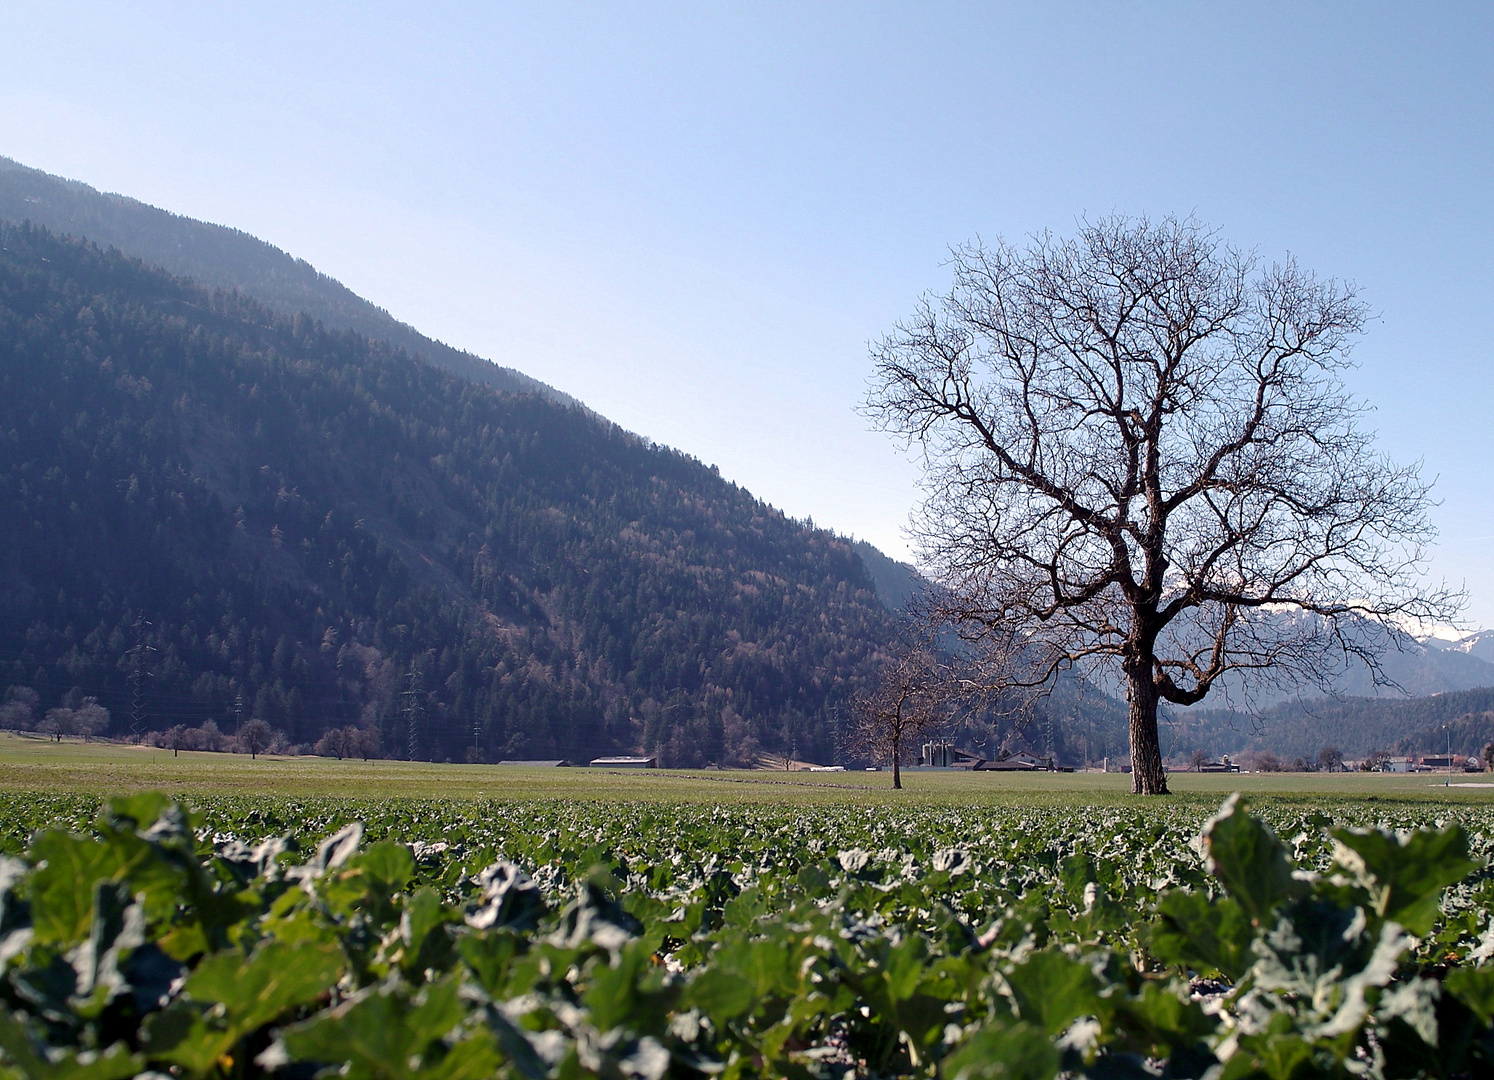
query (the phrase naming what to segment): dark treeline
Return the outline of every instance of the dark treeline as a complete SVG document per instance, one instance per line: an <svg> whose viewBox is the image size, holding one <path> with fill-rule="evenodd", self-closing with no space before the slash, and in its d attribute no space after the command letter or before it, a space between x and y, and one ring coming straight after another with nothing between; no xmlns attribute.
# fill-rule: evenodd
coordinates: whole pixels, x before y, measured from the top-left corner
<svg viewBox="0 0 1494 1080"><path fill-rule="evenodd" d="M109 708L114 735L130 731L138 686L147 729L260 718L303 746L347 725L378 731L386 752L441 759L571 757L643 747L675 765L752 761L761 750L832 756L835 715L875 669L893 630L864 566L847 541L787 518L693 459L631 435L585 411L530 395L500 393L348 331L331 332L306 317L284 319L236 293L211 292L122 256L27 225L0 227L0 686L34 688L40 711L88 694Z"/></svg>
<svg viewBox="0 0 1494 1080"><path fill-rule="evenodd" d="M1442 755L1450 751L1455 754L1483 757L1485 747L1494 742L1494 690L1483 694L1482 711L1469 712L1432 725L1407 736L1388 748L1399 754Z"/></svg>

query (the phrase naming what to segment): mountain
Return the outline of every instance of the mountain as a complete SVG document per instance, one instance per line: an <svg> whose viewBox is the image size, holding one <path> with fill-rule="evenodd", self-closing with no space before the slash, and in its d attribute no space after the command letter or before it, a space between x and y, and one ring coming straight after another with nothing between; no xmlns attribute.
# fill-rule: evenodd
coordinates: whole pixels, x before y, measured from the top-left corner
<svg viewBox="0 0 1494 1080"><path fill-rule="evenodd" d="M1429 649L1444 653L1468 655L1489 664L1494 665L1494 630L1481 630L1452 640L1447 640L1434 637L1421 639L1422 644Z"/></svg>
<svg viewBox="0 0 1494 1080"><path fill-rule="evenodd" d="M1228 675L1216 683L1210 695L1195 706L1174 710L1180 714L1232 710L1242 715L1266 713L1276 706L1301 698L1380 698L1396 701L1494 685L1494 664L1467 650L1440 648L1400 631L1349 617L1341 621L1344 635L1376 648L1380 653L1381 681L1377 684L1375 675L1363 661L1350 656L1341 656L1337 665L1326 672L1327 686L1273 686L1256 683L1248 690L1239 675ZM1322 621L1322 616L1298 612L1256 612L1250 617L1272 621ZM1103 689L1119 696L1123 691L1118 681L1099 678L1096 683ZM1283 630L1296 632L1289 624Z"/></svg>
<svg viewBox="0 0 1494 1080"><path fill-rule="evenodd" d="M927 582L912 565L894 560L866 541L854 541L853 546L871 575L877 595L889 611L900 613L906 610L911 601L926 588Z"/></svg>
<svg viewBox="0 0 1494 1080"><path fill-rule="evenodd" d="M243 291L273 312L290 318L304 313L330 329L353 330L371 339L383 340L448 370L500 390L537 393L566 404L576 404L575 400L536 379L425 337L308 264L245 232L180 216L121 195L102 193L85 184L57 177L0 156L0 220L30 221L54 232L84 238L213 288Z"/></svg>
<svg viewBox="0 0 1494 1080"><path fill-rule="evenodd" d="M1494 710L1494 688L1484 687L1411 698L1363 697L1293 699L1279 703L1255 716L1221 709L1176 711L1164 726L1162 740L1165 754L1184 757L1197 748L1213 756L1269 749L1288 759L1299 756L1311 759L1325 746L1334 746L1350 757L1361 757L1377 751L1428 749L1418 742L1429 729L1445 734L1445 726L1471 715ZM1464 746L1454 739L1455 752L1476 752L1483 742Z"/></svg>
<svg viewBox="0 0 1494 1080"><path fill-rule="evenodd" d="M510 393L431 365L404 347L166 273L137 259L31 225L0 225L0 686L35 690L42 709L92 696L113 712L113 731L128 730L138 682L146 728L214 720L259 716L304 744L330 725L360 724L397 753L436 759L574 757L642 748L678 765L750 761L766 749L826 760L832 753L832 720L877 668L894 626L850 542L787 518L692 458L630 434L585 410L533 393Z"/></svg>

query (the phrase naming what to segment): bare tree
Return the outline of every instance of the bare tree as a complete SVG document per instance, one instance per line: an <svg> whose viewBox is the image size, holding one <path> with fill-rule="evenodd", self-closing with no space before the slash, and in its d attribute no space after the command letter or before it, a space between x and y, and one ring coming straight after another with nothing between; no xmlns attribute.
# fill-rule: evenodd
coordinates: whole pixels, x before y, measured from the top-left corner
<svg viewBox="0 0 1494 1080"><path fill-rule="evenodd" d="M357 731L357 738L349 753L359 753L365 762L373 758L383 757L383 748L381 736L377 727L370 726L362 729L351 729Z"/></svg>
<svg viewBox="0 0 1494 1080"><path fill-rule="evenodd" d="M73 732L74 720L73 710L64 706L49 709L42 720L37 726L38 731L53 737L59 744L63 736Z"/></svg>
<svg viewBox="0 0 1494 1080"><path fill-rule="evenodd" d="M196 729L197 733L195 740L197 745L191 748L206 750L212 752L222 752L229 738L221 731L215 721L207 720Z"/></svg>
<svg viewBox="0 0 1494 1080"><path fill-rule="evenodd" d="M255 718L244 723L239 736L239 740L243 749L251 753L252 760L257 758L257 753L262 751L268 746L273 734L270 725L261 719Z"/></svg>
<svg viewBox="0 0 1494 1080"><path fill-rule="evenodd" d="M1269 749L1265 749L1257 752L1253 755L1251 772L1275 773L1283 771L1283 765L1281 760L1275 752Z"/></svg>
<svg viewBox="0 0 1494 1080"><path fill-rule="evenodd" d="M346 757L357 756L363 752L364 732L352 724L337 728L329 728L316 743L313 749L316 754L322 756L333 756L340 760Z"/></svg>
<svg viewBox="0 0 1494 1080"><path fill-rule="evenodd" d="M1167 792L1156 727L1159 701L1195 705L1222 681L1324 684L1356 657L1381 679L1378 661L1398 620L1451 618L1462 599L1448 590L1422 591L1423 551L1434 533L1426 514L1428 488L1416 470L1384 461L1360 425L1365 408L1345 391L1340 375L1366 312L1351 288L1315 278L1292 262L1265 268L1193 220L1112 220L1084 225L1072 241L1037 236L1028 247L968 245L953 252L954 285L873 347L876 370L868 410L880 424L923 451L927 497L916 520L922 560L943 589L945 615L988 659L987 684L1038 692L1065 668L1125 684L1135 792Z"/></svg>
<svg viewBox="0 0 1494 1080"><path fill-rule="evenodd" d="M0 728L19 730L29 729L35 721L35 717L40 698L38 693L30 687L14 685L7 689L4 701L0 706Z"/></svg>
<svg viewBox="0 0 1494 1080"><path fill-rule="evenodd" d="M1317 762L1324 771L1331 772L1338 772L1343 770L1344 760L1343 753L1335 746L1324 746L1317 755Z"/></svg>
<svg viewBox="0 0 1494 1080"><path fill-rule="evenodd" d="M313 747L314 753L320 756L332 756L340 760L349 752L348 748L347 731L343 728L329 728L317 741Z"/></svg>
<svg viewBox="0 0 1494 1080"><path fill-rule="evenodd" d="M873 690L855 699L849 740L853 752L865 755L876 763L891 762L893 789L902 788L900 766L906 751L918 735L931 731L949 718L949 672L932 650L916 645L903 648L884 668Z"/></svg>
<svg viewBox="0 0 1494 1080"><path fill-rule="evenodd" d="M89 736L101 734L107 729L110 718L109 710L98 703L95 697L83 697L81 704L72 710L72 731L87 740Z"/></svg>
<svg viewBox="0 0 1494 1080"><path fill-rule="evenodd" d="M158 744L172 749L174 757L178 756L181 749L191 747L191 742L187 733L188 729L183 724L177 724L160 735Z"/></svg>
<svg viewBox="0 0 1494 1080"><path fill-rule="evenodd" d="M1190 771L1196 772L1200 772L1203 766L1208 763L1209 759L1205 751L1196 748L1191 754L1189 760L1189 765Z"/></svg>

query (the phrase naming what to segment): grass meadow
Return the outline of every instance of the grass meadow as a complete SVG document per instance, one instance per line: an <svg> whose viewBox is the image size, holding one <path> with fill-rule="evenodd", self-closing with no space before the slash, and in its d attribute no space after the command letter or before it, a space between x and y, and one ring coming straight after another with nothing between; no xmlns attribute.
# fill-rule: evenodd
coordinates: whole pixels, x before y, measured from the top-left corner
<svg viewBox="0 0 1494 1080"><path fill-rule="evenodd" d="M284 796L342 798L443 798L455 800L557 800L716 804L1000 806L1111 806L1135 802L1128 775L1116 773L975 773L909 770L903 773L904 790L893 791L889 773L780 773L759 771L617 770L354 760L183 752L102 742L62 741L0 733L0 791L106 795L153 789L184 795ZM1494 787L1480 774L1227 774L1171 773L1172 802L1216 807L1230 791L1244 791L1256 804L1331 806L1348 802L1371 802L1462 805L1494 803Z"/></svg>

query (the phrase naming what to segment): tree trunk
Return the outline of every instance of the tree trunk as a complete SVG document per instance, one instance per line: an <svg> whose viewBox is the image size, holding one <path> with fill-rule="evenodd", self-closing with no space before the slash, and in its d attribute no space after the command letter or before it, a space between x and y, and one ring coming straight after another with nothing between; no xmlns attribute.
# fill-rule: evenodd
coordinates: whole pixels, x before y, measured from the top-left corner
<svg viewBox="0 0 1494 1080"><path fill-rule="evenodd" d="M893 789L902 789L900 774L901 739L896 737L893 742L892 757L893 785Z"/></svg>
<svg viewBox="0 0 1494 1080"><path fill-rule="evenodd" d="M1160 751L1157 722L1159 698L1149 670L1139 673L1129 672L1129 741L1132 763L1133 793L1150 795L1167 794L1168 789Z"/></svg>

